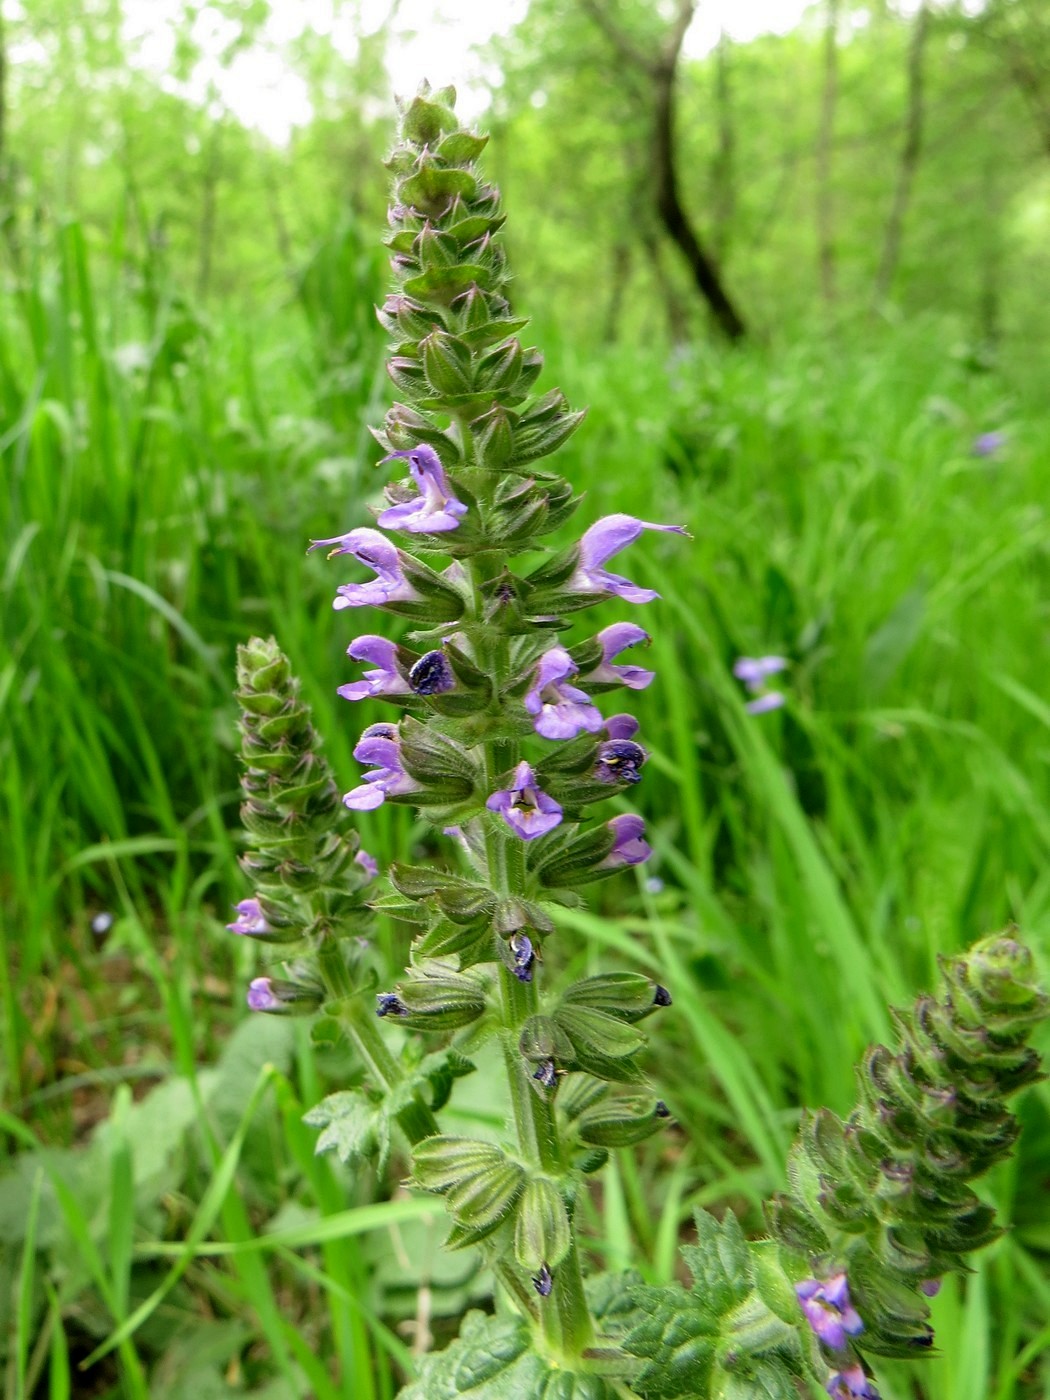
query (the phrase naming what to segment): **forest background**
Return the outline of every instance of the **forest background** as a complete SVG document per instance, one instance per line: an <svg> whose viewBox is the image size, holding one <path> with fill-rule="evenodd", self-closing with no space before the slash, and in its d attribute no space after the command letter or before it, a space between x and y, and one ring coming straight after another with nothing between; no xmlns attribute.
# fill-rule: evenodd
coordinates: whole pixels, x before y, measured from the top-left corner
<svg viewBox="0 0 1050 1400"><path fill-rule="evenodd" d="M544 380L591 410L560 468L587 492L588 519L614 509L689 525L694 545L650 568L664 598L646 614L658 681L638 705L651 758L640 793L656 861L574 918L582 969L594 953L659 974L676 992L649 1067L679 1125L657 1143L615 1155L589 1241L594 1259L667 1280L694 1205L734 1206L757 1233L802 1104L849 1108L857 1054L934 974L937 957L1015 919L1045 963L1050 916L1049 451L1046 387L1050 358L1050 15L1040 0L813 6L796 28L688 57L686 4L538 0L487 50L474 100L506 207L515 297L548 361ZM0 12L0 629L0 1060L6 1164L0 1175L0 1347L6 1396L386 1396L489 1286L468 1261L441 1258L432 1205L318 1157L301 1113L348 1073L337 1048L314 1045L300 1025L248 1017L242 993L259 957L222 930L244 888L239 872L233 647L251 633L276 634L301 676L341 782L353 786L356 734L382 711L350 715L333 691L350 677L328 571L304 543L349 528L378 497L371 435L391 397L373 305L383 297L384 168L395 120L387 66L398 13L369 28L354 4L331 0L332 27L293 34L275 56L301 79L307 113L282 144L239 122L219 82L188 96L204 56L225 72L270 40L273 0L217 0L173 10L174 56L164 76L140 64L121 0L6 0ZM888 1400L1034 1400L1050 1390L1050 1099L1029 1095L1021 1155L982 1186L1013 1229L933 1302L940 1356L889 1371ZM732 662L772 652L788 658L782 711L749 716ZM378 858L433 849L426 829L385 808L361 821L364 843ZM494 1121L482 1074L456 1104L464 1122ZM403 930L381 928L390 968L402 966Z"/></svg>

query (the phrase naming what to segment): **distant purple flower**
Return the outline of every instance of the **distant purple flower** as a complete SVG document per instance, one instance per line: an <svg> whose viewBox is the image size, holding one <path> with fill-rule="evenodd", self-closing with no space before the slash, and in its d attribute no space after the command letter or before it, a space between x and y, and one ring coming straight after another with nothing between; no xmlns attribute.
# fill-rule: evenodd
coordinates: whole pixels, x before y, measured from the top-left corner
<svg viewBox="0 0 1050 1400"><path fill-rule="evenodd" d="M584 731L595 733L603 727L602 717L585 692L569 684L567 679L579 669L562 646L553 646L541 657L537 666L532 687L524 695L524 708L533 717L534 727L539 734L550 739L569 739Z"/></svg>
<svg viewBox="0 0 1050 1400"><path fill-rule="evenodd" d="M739 657L732 668L734 676L745 683L747 690L758 697L746 703L745 708L749 714L757 715L779 708L785 704L785 696L776 690L759 694L768 678L785 670L790 663L783 657L772 655L758 658Z"/></svg>
<svg viewBox="0 0 1050 1400"><path fill-rule="evenodd" d="M515 770L512 787L492 794L485 805L491 810L500 813L509 826L524 840L534 839L552 830L562 821L562 807L537 787L535 775L530 765L522 760Z"/></svg>
<svg viewBox="0 0 1050 1400"><path fill-rule="evenodd" d="M994 457L1007 445L1008 436L1004 431L995 430L980 434L973 441L971 448L972 455L979 457Z"/></svg>
<svg viewBox="0 0 1050 1400"><path fill-rule="evenodd" d="M670 991L665 987L658 984L655 988L653 1002L654 1006L664 1008L672 1005L672 997Z"/></svg>
<svg viewBox="0 0 1050 1400"><path fill-rule="evenodd" d="M660 596L655 590L642 588L623 577L609 572L602 567L608 559L633 542L646 529L685 534L685 527L652 523L623 514L614 514L600 519L585 532L579 543L579 564L568 585L570 592L613 594L633 603L645 603Z"/></svg>
<svg viewBox="0 0 1050 1400"><path fill-rule="evenodd" d="M594 770L594 777L599 781L609 783L638 783L641 779L641 767L647 761L648 755L642 746L629 739L613 739L600 744Z"/></svg>
<svg viewBox="0 0 1050 1400"><path fill-rule="evenodd" d="M329 558L339 554L350 554L359 562L375 572L376 578L363 584L340 585L333 606L336 610L359 606L382 606L393 601L418 601L420 596L403 575L397 548L378 531L362 526L337 537L311 541L310 550L328 545L336 546L329 551Z"/></svg>
<svg viewBox="0 0 1050 1400"><path fill-rule="evenodd" d="M864 1324L851 1304L846 1273L841 1271L824 1280L808 1279L795 1285L795 1291L804 1314L818 1338L833 1351L840 1351L846 1346L847 1336L855 1336L863 1332Z"/></svg>
<svg viewBox="0 0 1050 1400"><path fill-rule="evenodd" d="M448 692L456 687L456 679L450 663L443 650L437 649L426 653L415 662L410 671L408 679L411 691L424 697Z"/></svg>
<svg viewBox="0 0 1050 1400"><path fill-rule="evenodd" d="M227 930L235 934L252 937L268 934L272 931L263 914L258 898L253 897L242 900L234 906L237 913L237 920L226 925Z"/></svg>
<svg viewBox="0 0 1050 1400"><path fill-rule="evenodd" d="M880 1400L879 1393L858 1362L838 1372L834 1373L826 1383L825 1387L832 1400Z"/></svg>
<svg viewBox="0 0 1050 1400"><path fill-rule="evenodd" d="M557 1069L554 1059L548 1059L541 1062L538 1068L534 1071L532 1078L541 1084L544 1088L553 1089L557 1083Z"/></svg>
<svg viewBox="0 0 1050 1400"><path fill-rule="evenodd" d="M354 858L354 863L361 867L366 874L369 880L376 878L378 874L378 862L372 855L361 848L356 854Z"/></svg>
<svg viewBox="0 0 1050 1400"><path fill-rule="evenodd" d="M362 680L338 687L337 693L347 700L354 701L380 696L411 694L411 690L398 657L399 649L395 643L379 635L367 634L355 639L347 649L347 653L352 659L371 662L377 669L365 672Z"/></svg>
<svg viewBox="0 0 1050 1400"><path fill-rule="evenodd" d="M377 1004L376 1009L376 1016L381 1018L391 1015L400 1016L406 1014L406 1009L395 993L379 993L376 997Z"/></svg>
<svg viewBox="0 0 1050 1400"><path fill-rule="evenodd" d="M758 715L780 708L785 704L785 697L781 691L771 691L745 704L744 708L749 714Z"/></svg>
<svg viewBox="0 0 1050 1400"><path fill-rule="evenodd" d="M396 725L380 723L367 727L353 751L354 757L363 764L376 764L375 770L364 775L364 784L344 795L343 802L350 810L363 811L372 810L380 806L387 796L409 793L418 789L418 784L408 776L401 763L399 733Z"/></svg>
<svg viewBox="0 0 1050 1400"><path fill-rule="evenodd" d="M532 1283L538 1295L545 1298L550 1295L553 1287L553 1275L545 1262L541 1267L539 1273L532 1277Z"/></svg>
<svg viewBox="0 0 1050 1400"><path fill-rule="evenodd" d="M733 667L733 675L744 683L750 691L757 692L768 678L785 670L789 664L786 658L773 655L758 658L744 657L738 658Z"/></svg>
<svg viewBox="0 0 1050 1400"><path fill-rule="evenodd" d="M392 452L383 462L396 458L407 458L411 475L420 493L418 498L391 506L379 515L377 524L384 528L401 530L410 533L436 534L458 529L459 519L467 512L467 506L453 496L440 460L432 447L424 444L410 450Z"/></svg>
<svg viewBox="0 0 1050 1400"><path fill-rule="evenodd" d="M632 714L622 713L610 717L604 722L603 731L610 740L630 740L637 733L640 726L638 721Z"/></svg>
<svg viewBox="0 0 1050 1400"><path fill-rule="evenodd" d="M599 664L580 678L587 683L620 684L632 689L638 690L646 688L655 677L655 673L637 666L613 664L614 658L627 648L650 641L650 636L641 628L631 623L615 623L598 633L596 639L602 647L602 658Z"/></svg>
<svg viewBox="0 0 1050 1400"><path fill-rule="evenodd" d="M607 824L615 838L613 846L609 853L599 864L598 869L606 869L638 865L648 859L652 853L651 848L644 839L645 824L643 819L635 814L623 814L611 819Z"/></svg>

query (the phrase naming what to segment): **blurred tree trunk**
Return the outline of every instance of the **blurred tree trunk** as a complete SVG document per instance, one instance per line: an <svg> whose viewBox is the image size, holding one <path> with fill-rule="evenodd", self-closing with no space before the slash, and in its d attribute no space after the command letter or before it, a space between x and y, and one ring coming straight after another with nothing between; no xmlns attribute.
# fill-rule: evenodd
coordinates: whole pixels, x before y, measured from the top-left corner
<svg viewBox="0 0 1050 1400"><path fill-rule="evenodd" d="M824 39L824 79L817 151L817 219L818 257L821 291L826 304L831 305L836 300L836 279L834 233L834 205L832 185L833 170L832 165L834 131L838 84L838 61L837 40L839 0L826 0L826 15Z"/></svg>
<svg viewBox="0 0 1050 1400"><path fill-rule="evenodd" d="M712 238L713 249L719 260L723 259L727 250L736 203L735 176L735 159L736 139L733 119L730 74L730 44L728 36L723 29L715 54L715 95L718 129L718 146L712 162L713 211L714 227Z"/></svg>
<svg viewBox="0 0 1050 1400"><path fill-rule="evenodd" d="M607 0L581 0L586 11L600 27L624 62L648 75L653 105L652 165L654 177L654 201L662 227L679 248L686 261L693 282L711 310L719 328L726 337L734 341L745 337L746 325L723 285L716 263L704 247L682 203L676 174L674 106L677 68L684 39L695 11L696 0L677 0L674 20L664 43L654 58L639 50L612 18Z"/></svg>
<svg viewBox="0 0 1050 1400"><path fill-rule="evenodd" d="M926 0L922 0L914 22L908 52L907 77L907 108L905 131L893 200L886 228L883 250L875 286L874 299L877 307L890 295L899 259L903 229L921 153L924 122L924 73L925 53L930 25L930 14Z"/></svg>

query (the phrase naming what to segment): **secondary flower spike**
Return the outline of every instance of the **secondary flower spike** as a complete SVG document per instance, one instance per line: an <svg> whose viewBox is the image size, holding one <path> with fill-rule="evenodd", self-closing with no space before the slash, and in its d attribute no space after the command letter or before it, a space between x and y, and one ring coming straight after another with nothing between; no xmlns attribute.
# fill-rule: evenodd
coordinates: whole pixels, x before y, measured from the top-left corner
<svg viewBox="0 0 1050 1400"><path fill-rule="evenodd" d="M533 684L524 697L525 710L532 716L536 732L548 739L569 739L584 731L596 734L603 726L602 716L584 692L568 683L568 678L576 673L578 668L564 648L555 645L542 656L537 667Z"/></svg>
<svg viewBox="0 0 1050 1400"><path fill-rule="evenodd" d="M489 809L502 815L507 824L524 840L534 839L552 830L562 821L562 806L537 787L535 775L530 765L522 760L515 770L512 787L492 793L485 804Z"/></svg>
<svg viewBox="0 0 1050 1400"><path fill-rule="evenodd" d="M444 533L458 528L460 518L467 512L467 506L453 495L440 460L432 447L423 444L411 450L392 452L383 462L398 458L407 458L411 475L420 493L418 498L397 504L383 511L376 522L383 528L400 530L410 533Z"/></svg>
<svg viewBox="0 0 1050 1400"><path fill-rule="evenodd" d="M380 723L367 727L353 751L354 756L360 763L377 765L373 771L365 774L364 784L348 792L342 800L350 810L362 811L372 810L382 805L387 796L408 793L417 790L418 786L406 773L401 762L399 735L397 725Z"/></svg>
<svg viewBox="0 0 1050 1400"><path fill-rule="evenodd" d="M638 538L642 531L649 529L686 535L685 527L648 522L623 514L614 514L600 519L585 532L579 543L579 564L568 585L570 590L580 593L603 593L616 595L634 603L650 602L660 596L657 591L640 587L624 577L611 573L602 567L607 560Z"/></svg>
<svg viewBox="0 0 1050 1400"><path fill-rule="evenodd" d="M336 610L359 606L381 606L392 601L417 601L421 597L404 576L401 568L398 549L378 531L367 527L360 527L340 536L312 541L307 551L329 545L333 546L328 557L340 554L349 554L376 574L376 578L363 584L339 585L333 605Z"/></svg>

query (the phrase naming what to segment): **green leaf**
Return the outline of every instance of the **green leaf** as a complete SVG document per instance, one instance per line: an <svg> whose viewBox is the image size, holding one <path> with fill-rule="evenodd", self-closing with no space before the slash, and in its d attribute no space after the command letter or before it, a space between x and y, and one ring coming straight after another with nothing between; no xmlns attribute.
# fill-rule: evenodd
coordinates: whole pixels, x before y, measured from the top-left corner
<svg viewBox="0 0 1050 1400"><path fill-rule="evenodd" d="M339 1091L329 1095L305 1114L302 1121L309 1126L322 1129L315 1147L316 1155L333 1151L344 1165L355 1165L379 1152L381 1168L388 1154L390 1139L390 1126L385 1110L372 1105L362 1094L349 1091Z"/></svg>
<svg viewBox="0 0 1050 1400"><path fill-rule="evenodd" d="M520 1318L491 1316L471 1311L464 1319L459 1338L442 1351L424 1358L418 1379L399 1393L398 1400L455 1400L463 1395L473 1400L615 1400L617 1392L600 1376L553 1369L531 1349L528 1329Z"/></svg>

